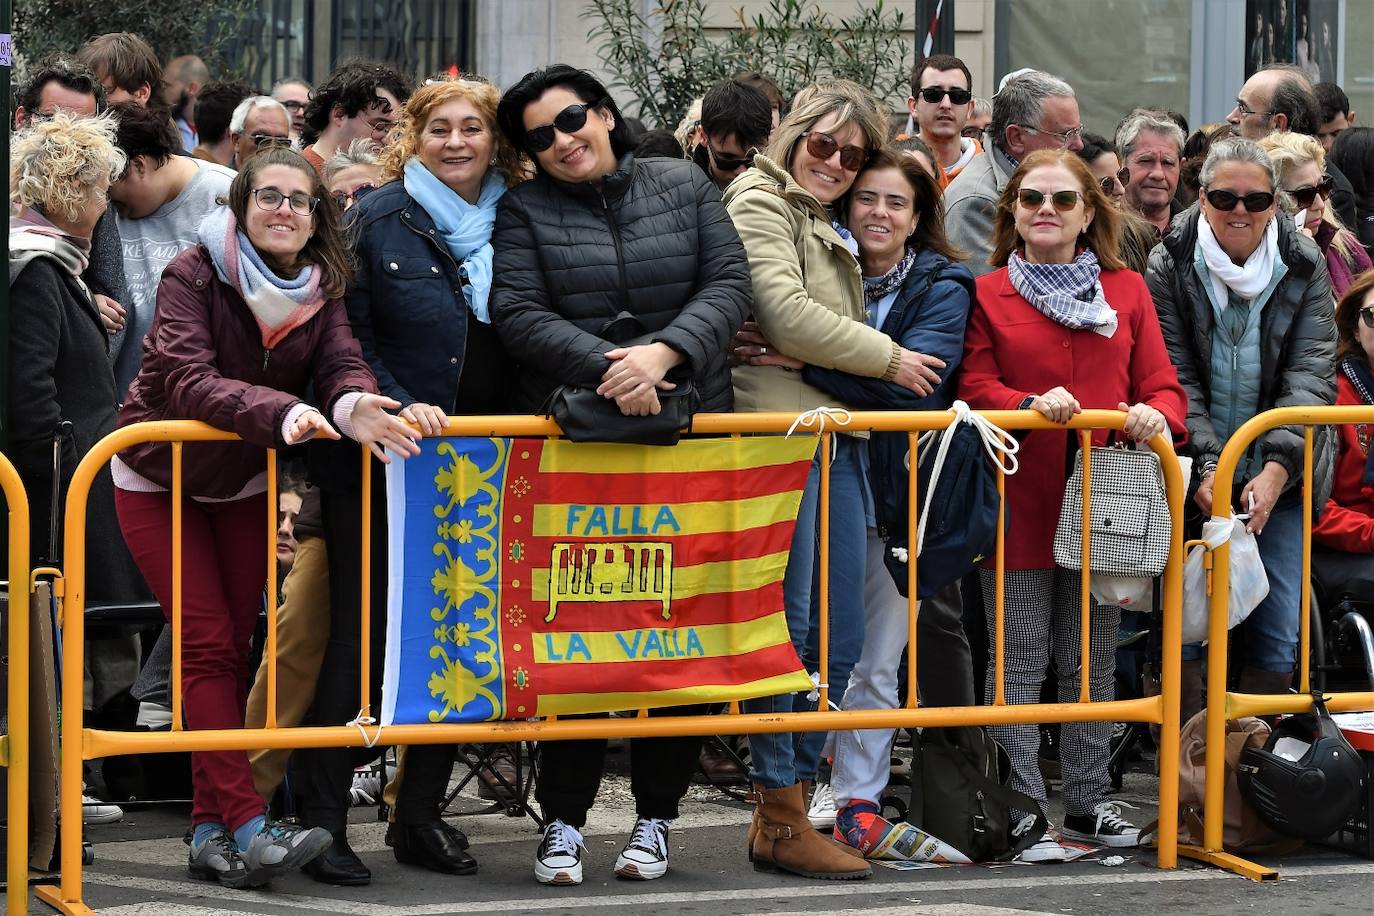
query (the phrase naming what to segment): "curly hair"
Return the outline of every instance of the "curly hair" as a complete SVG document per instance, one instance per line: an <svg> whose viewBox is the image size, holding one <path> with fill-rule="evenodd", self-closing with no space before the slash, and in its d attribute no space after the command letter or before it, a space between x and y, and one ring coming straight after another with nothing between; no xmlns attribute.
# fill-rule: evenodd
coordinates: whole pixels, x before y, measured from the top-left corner
<svg viewBox="0 0 1374 916"><path fill-rule="evenodd" d="M1120 254L1121 216L1081 158L1074 152L1064 149L1034 151L1024 159L1009 180L998 201L993 234L994 249L987 262L994 267L1003 267L1008 263L1011 253L1024 246L1015 224L1015 210L1022 181L1031 170L1043 166L1060 165L1074 175L1080 186L1081 204L1095 213L1079 240L1095 254L1103 271L1128 269Z"/></svg>
<svg viewBox="0 0 1374 916"><path fill-rule="evenodd" d="M417 155L424 129L436 109L452 100L467 100L477 109L493 137L495 168L505 179L508 186L513 186L529 177L531 167L497 127L497 109L501 99L500 91L489 82L469 76L428 81L411 96L403 108L400 120L392 136L393 140L381 155L379 180L385 183L400 177L406 162Z"/></svg>
<svg viewBox="0 0 1374 916"><path fill-rule="evenodd" d="M39 121L12 136L10 149L9 200L12 208L35 208L47 215L64 221L75 222L90 200L91 190L103 179L113 182L124 172L126 157L115 144L116 125L112 117L75 118L59 110L50 118Z"/></svg>

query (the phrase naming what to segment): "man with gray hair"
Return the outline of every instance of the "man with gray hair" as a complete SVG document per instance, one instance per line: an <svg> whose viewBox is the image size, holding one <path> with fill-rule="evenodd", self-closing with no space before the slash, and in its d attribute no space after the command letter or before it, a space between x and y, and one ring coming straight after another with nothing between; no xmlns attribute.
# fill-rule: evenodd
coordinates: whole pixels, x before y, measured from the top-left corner
<svg viewBox="0 0 1374 916"><path fill-rule="evenodd" d="M1141 215L1154 228L1157 240L1166 232L1174 215L1184 209L1175 199L1180 173L1185 138L1181 129L1165 113L1149 109L1136 109L1124 118L1117 128L1115 142L1122 169L1127 205Z"/></svg>
<svg viewBox="0 0 1374 916"><path fill-rule="evenodd" d="M989 272L994 220L998 198L1021 159L1038 149L1082 149L1082 127L1075 92L1067 83L1047 73L1031 70L1007 79L993 99L992 121L989 129L987 155L975 157L945 189L946 231L950 241L971 254L966 266L976 275Z"/></svg>
<svg viewBox="0 0 1374 916"><path fill-rule="evenodd" d="M1319 105L1313 90L1313 84L1305 71L1291 64L1273 64L1257 72L1244 83L1237 95L1235 107L1226 119L1241 137L1258 141L1273 131L1291 131L1316 138L1321 126ZM1354 190L1347 177L1328 159L1326 163L1326 171L1333 181L1334 190L1329 203L1346 226L1356 225Z"/></svg>
<svg viewBox="0 0 1374 916"><path fill-rule="evenodd" d="M290 115L282 104L269 96L258 95L247 98L235 109L231 119L230 132L233 138L235 153L235 168L240 170L261 149L291 146L290 129Z"/></svg>

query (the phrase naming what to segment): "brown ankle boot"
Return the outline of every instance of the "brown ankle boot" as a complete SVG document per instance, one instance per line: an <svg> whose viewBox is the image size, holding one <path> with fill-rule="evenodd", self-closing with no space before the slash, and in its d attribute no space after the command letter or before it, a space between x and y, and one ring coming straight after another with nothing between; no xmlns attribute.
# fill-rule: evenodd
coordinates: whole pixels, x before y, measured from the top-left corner
<svg viewBox="0 0 1374 916"><path fill-rule="evenodd" d="M783 789L769 789L755 783L754 792L759 801L756 809L760 824L751 849L754 868L761 871L783 870L806 877L837 880L848 880L870 877L871 869L867 863L848 854L831 841L818 834L807 819L800 783Z"/></svg>
<svg viewBox="0 0 1374 916"><path fill-rule="evenodd" d="M1181 682L1180 726L1184 726L1203 708L1203 695L1205 687L1203 675L1204 659L1182 660Z"/></svg>

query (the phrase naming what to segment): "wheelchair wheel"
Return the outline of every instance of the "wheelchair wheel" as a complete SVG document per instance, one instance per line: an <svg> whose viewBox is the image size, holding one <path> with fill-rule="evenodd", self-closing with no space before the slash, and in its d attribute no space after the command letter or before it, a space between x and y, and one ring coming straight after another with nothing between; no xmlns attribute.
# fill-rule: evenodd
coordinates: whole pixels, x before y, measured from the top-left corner
<svg viewBox="0 0 1374 916"><path fill-rule="evenodd" d="M1310 596L1309 619L1310 623L1309 638L1309 659L1311 675L1311 688L1325 691L1327 684L1327 671L1330 655L1327 644L1322 611L1318 603L1318 595L1314 586L1309 585Z"/></svg>

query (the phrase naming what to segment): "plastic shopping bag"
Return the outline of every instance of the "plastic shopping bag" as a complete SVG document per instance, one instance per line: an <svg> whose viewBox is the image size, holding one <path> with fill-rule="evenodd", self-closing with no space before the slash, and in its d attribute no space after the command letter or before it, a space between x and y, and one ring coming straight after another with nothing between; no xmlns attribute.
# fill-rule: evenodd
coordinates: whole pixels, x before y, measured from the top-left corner
<svg viewBox="0 0 1374 916"><path fill-rule="evenodd" d="M1132 610L1149 610L1152 603L1154 579L1146 577L1131 577L1094 574L1091 579L1091 594L1100 605L1113 605Z"/></svg>
<svg viewBox="0 0 1374 916"><path fill-rule="evenodd" d="M1213 517L1203 525L1203 539L1212 550L1230 541L1229 608L1228 630L1241 623L1268 594L1269 585L1254 535L1245 529L1243 517ZM1207 641L1209 606L1206 571L1203 562L1204 548L1196 545L1189 553L1185 564L1184 577L1183 638L1185 644Z"/></svg>

